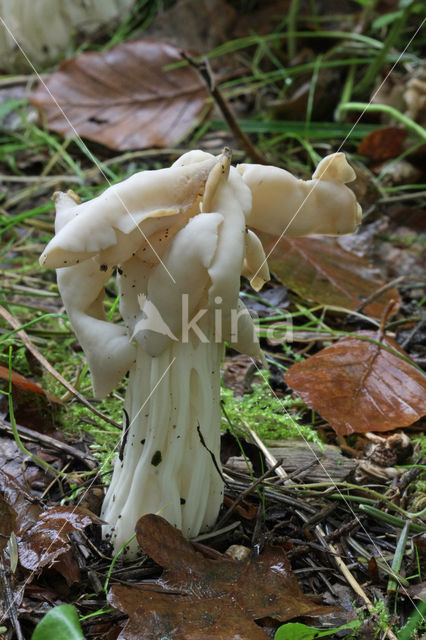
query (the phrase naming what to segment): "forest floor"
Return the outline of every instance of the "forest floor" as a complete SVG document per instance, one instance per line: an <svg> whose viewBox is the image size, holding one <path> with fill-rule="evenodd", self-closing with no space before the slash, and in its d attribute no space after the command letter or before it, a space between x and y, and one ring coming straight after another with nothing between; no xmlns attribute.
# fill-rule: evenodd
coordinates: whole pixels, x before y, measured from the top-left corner
<svg viewBox="0 0 426 640"><path fill-rule="evenodd" d="M341 3L341 10L305 8L300 2L216 2L207 10L204 2L136 3L137 10L109 37L79 44L77 57L64 66L4 73L0 78L0 252L0 639L211 640L308 640L321 637L362 639L419 640L426 638L426 482L425 394L426 336L425 220L426 87L422 2ZM103 400L93 398L90 371L63 307L54 270L41 268L37 259L54 234L53 192L72 189L84 202L137 171L167 167L186 151L199 148L218 155L224 147L232 148L234 161L272 164L308 180L322 156L343 150L357 175L351 186L363 208L363 220L356 233L336 239L262 236L272 280L258 293L243 279L240 296L255 319L268 367L227 348L222 373L222 459L226 497L215 528L190 543L158 516L145 516L136 525L141 558L127 563L101 539L100 508L122 432L122 403L128 379ZM116 282L113 277L106 284L105 310L110 321L120 323ZM93 76L109 50L111 56L98 80L96 100L87 108ZM149 112L149 86L136 80L154 73L157 101ZM183 76L170 95L170 75L177 69ZM111 98L111 85L127 75L117 91ZM207 67L194 51L208 55ZM58 122L58 108L69 118Z"/></svg>

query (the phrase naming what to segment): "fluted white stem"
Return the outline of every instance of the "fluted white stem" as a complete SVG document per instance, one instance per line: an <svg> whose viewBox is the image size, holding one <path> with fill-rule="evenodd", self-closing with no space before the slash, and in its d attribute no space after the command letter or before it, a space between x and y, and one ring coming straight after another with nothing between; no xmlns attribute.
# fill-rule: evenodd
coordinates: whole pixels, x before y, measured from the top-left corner
<svg viewBox="0 0 426 640"><path fill-rule="evenodd" d="M122 449L116 460L112 479L104 502L101 516L108 524L104 526L104 537L111 540L116 550L133 535L137 519L147 513L159 513L190 537L213 525L223 499L223 481L220 474L220 368L223 346L212 339L207 342L200 341L197 336L191 335L188 343L175 342L159 356L152 358L138 346L136 364L130 375L125 407L129 422L122 441ZM137 544L133 543L127 553L133 556L137 551Z"/></svg>

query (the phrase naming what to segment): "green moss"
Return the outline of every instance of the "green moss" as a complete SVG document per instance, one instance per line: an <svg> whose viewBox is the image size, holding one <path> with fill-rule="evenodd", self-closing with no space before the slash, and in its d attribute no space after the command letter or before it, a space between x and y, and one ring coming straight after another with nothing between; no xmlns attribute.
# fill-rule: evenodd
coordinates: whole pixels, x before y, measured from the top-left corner
<svg viewBox="0 0 426 640"><path fill-rule="evenodd" d="M234 397L232 390L225 388L221 389L221 398L225 414L233 426L243 428L247 423L262 439L269 440L286 439L299 437L320 444L320 440L315 430L309 426L300 424L288 410L296 406L300 406L300 402L291 398L277 398L266 379L253 385L253 392L240 397Z"/></svg>

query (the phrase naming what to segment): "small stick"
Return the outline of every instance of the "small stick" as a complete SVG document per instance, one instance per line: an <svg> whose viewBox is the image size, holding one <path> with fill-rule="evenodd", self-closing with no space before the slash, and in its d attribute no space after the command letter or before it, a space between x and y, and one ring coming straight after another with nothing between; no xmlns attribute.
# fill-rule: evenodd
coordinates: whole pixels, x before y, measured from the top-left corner
<svg viewBox="0 0 426 640"><path fill-rule="evenodd" d="M261 153L256 150L249 138L242 130L224 98L216 85L207 59L203 57L203 61L197 62L184 51L181 51L181 56L192 66L196 69L204 81L211 95L215 101L235 137L240 141L241 145L252 160L256 163L266 165L270 164Z"/></svg>
<svg viewBox="0 0 426 640"><path fill-rule="evenodd" d="M0 314L17 332L22 341L28 349L49 373L55 377L67 390L71 392L74 397L81 403L91 410L92 413L121 430L121 426L91 405L91 403L74 388L62 375L57 372L54 368L38 350L32 342L26 332L22 329L20 324L4 307L0 305Z"/></svg>
<svg viewBox="0 0 426 640"><path fill-rule="evenodd" d="M219 528L223 526L227 521L237 506L261 483L267 478L274 473L274 472L281 464L283 460L278 460L274 466L267 470L264 474L259 477L252 483L241 493L238 496L223 516L218 522L216 526Z"/></svg>
<svg viewBox="0 0 426 640"><path fill-rule="evenodd" d="M401 348L405 350L409 345L416 334L425 326L426 322L426 317L422 318L421 318L419 322L415 325L401 345Z"/></svg>
<svg viewBox="0 0 426 640"><path fill-rule="evenodd" d="M407 276L403 275L398 277L391 281L387 283L375 291L362 302L354 311L359 312L361 311L372 302L376 300L383 293L391 289L407 279Z"/></svg>
<svg viewBox="0 0 426 640"><path fill-rule="evenodd" d="M348 583L355 592L364 602L368 610L372 614L374 614L374 608L373 604L361 586L357 581L341 558L336 547L329 542L325 542L325 533L320 525L316 525L316 529L323 541L325 546L332 552L337 566ZM385 630L385 634L389 640L398 640L397 637L389 627Z"/></svg>
<svg viewBox="0 0 426 640"><path fill-rule="evenodd" d="M289 480L289 476L282 466L278 465L276 459L267 448L259 437L250 427L245 421L243 421L245 426L250 434L255 443L263 453L268 463L276 469L276 474L282 478L284 482Z"/></svg>
<svg viewBox="0 0 426 640"><path fill-rule="evenodd" d="M35 431L19 424L16 425L18 431L23 436L30 440L42 443L49 447L53 448L82 461L91 469L94 469L97 465L96 459L89 453L86 453L75 448L52 437ZM4 429L9 433L13 433L12 427L4 419L0 417L0 429Z"/></svg>
<svg viewBox="0 0 426 640"><path fill-rule="evenodd" d="M8 579L8 572L5 566L3 551L0 549L0 583L2 587L1 591L4 598L4 603L7 609L4 617L8 616L10 619L16 634L17 640L25 640L20 626L16 602L20 596L19 591L12 592L11 586ZM4 619L3 617L0 622Z"/></svg>

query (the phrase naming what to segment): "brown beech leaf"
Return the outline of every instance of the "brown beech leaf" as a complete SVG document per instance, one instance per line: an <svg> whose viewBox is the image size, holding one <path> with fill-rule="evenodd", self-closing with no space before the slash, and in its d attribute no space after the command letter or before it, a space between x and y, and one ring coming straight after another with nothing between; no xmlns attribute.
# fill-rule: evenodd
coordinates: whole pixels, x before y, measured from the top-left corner
<svg viewBox="0 0 426 640"><path fill-rule="evenodd" d="M362 302L385 284L381 278L378 270L374 268L363 258L342 249L336 240L327 238L282 238L276 245L276 239L271 236L262 236L267 256L271 252L268 262L271 271L289 288L306 300L311 300L325 305L342 307L352 310L357 308ZM363 312L372 317L379 317L391 299L400 302L398 290L392 289L385 292L364 308Z"/></svg>
<svg viewBox="0 0 426 640"><path fill-rule="evenodd" d="M165 569L162 576L154 585L134 587L113 585L108 597L110 604L129 615L130 620L119 636L119 640L159 640L164 637L173 640L231 640L238 638L249 640L265 640L269 637L255 621L267 617L282 623L297 616L313 616L332 612L333 608L319 605L302 592L281 547L267 547L260 555L240 561L225 556L213 559L205 557L176 529L159 516L151 514L141 517L136 526L136 533L139 544L146 553Z"/></svg>
<svg viewBox="0 0 426 640"><path fill-rule="evenodd" d="M11 534L14 529L16 520L16 514L13 508L0 496L0 552L5 548L7 544Z"/></svg>
<svg viewBox="0 0 426 640"><path fill-rule="evenodd" d="M407 133L403 128L393 126L383 127L372 132L363 139L359 144L357 151L361 154L366 156L374 160L384 160L396 157L404 151L404 143Z"/></svg>
<svg viewBox="0 0 426 640"><path fill-rule="evenodd" d="M171 146L181 139L196 122L205 105L207 91L194 68L186 66L164 71L165 66L182 60L179 49L167 43L140 39L121 43L104 52L88 52L67 60L33 93L32 101L45 114L49 128L65 136L79 135L100 143L112 149L125 150L149 147L162 147Z"/></svg>
<svg viewBox="0 0 426 640"><path fill-rule="evenodd" d="M53 563L56 569L62 573L68 582L72 582L78 579L78 566L71 554L67 555L70 548L68 535L76 531L80 531L94 522L101 522L95 515L82 508L73 506L58 506L44 508L38 500L10 475L0 469L0 492L5 502L16 512L14 530L16 534L18 545L19 561L22 567L31 571L39 571L44 567Z"/></svg>
<svg viewBox="0 0 426 640"><path fill-rule="evenodd" d="M391 337L386 336L379 345L363 338L346 337L299 363L294 364L285 374L285 380L307 404L325 418L339 435L346 435L354 432L387 431L410 425L426 413L426 377L415 367L382 346L389 347L408 358L408 356ZM377 341L377 334L369 331L363 331L358 334Z"/></svg>

